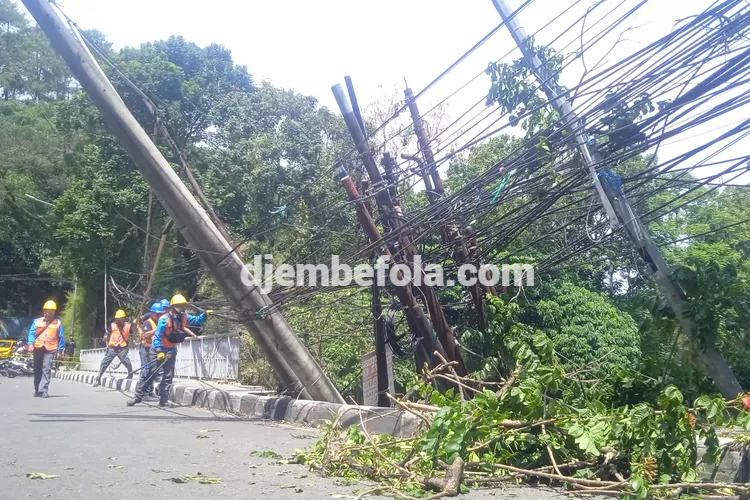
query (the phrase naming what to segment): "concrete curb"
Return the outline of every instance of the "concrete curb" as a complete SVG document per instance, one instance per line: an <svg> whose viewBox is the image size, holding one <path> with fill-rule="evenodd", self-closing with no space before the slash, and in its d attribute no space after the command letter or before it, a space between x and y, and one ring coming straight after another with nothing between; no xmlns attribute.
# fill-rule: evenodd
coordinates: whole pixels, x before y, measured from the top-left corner
<svg viewBox="0 0 750 500"><path fill-rule="evenodd" d="M320 426L339 417L339 424L345 429L353 425L364 426L369 433L388 434L397 437L405 437L413 435L418 431L419 419L412 414L388 408L356 406L294 399L288 397L266 396L240 392L230 392L219 389L207 389L180 384L179 380L175 380L171 388L169 401L181 406L191 406L226 412L239 415L312 426ZM100 386L128 393L133 393L139 380L102 376ZM55 378L92 385L96 379L96 374L91 372L70 371L53 373Z"/></svg>

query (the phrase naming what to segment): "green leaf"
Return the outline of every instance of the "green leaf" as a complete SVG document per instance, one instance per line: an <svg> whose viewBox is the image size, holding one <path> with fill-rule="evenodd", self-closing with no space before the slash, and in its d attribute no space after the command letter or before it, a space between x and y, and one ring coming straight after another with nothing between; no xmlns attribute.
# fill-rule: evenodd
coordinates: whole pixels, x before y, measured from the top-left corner
<svg viewBox="0 0 750 500"><path fill-rule="evenodd" d="M47 474L39 472L34 472L32 473L28 473L27 472L26 477L33 480L35 479L46 480L51 479L60 478L60 476L55 474Z"/></svg>

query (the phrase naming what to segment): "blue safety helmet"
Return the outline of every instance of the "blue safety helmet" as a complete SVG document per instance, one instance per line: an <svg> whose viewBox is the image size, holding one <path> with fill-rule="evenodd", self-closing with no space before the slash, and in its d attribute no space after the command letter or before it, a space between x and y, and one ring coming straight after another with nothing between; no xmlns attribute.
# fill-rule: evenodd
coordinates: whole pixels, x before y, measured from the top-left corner
<svg viewBox="0 0 750 500"><path fill-rule="evenodd" d="M161 298L160 303L163 309L162 312L166 311L170 306L170 301L167 299L162 299Z"/></svg>
<svg viewBox="0 0 750 500"><path fill-rule="evenodd" d="M160 301L155 303L150 306L150 311L153 313L158 313L160 314L164 312L164 308Z"/></svg>

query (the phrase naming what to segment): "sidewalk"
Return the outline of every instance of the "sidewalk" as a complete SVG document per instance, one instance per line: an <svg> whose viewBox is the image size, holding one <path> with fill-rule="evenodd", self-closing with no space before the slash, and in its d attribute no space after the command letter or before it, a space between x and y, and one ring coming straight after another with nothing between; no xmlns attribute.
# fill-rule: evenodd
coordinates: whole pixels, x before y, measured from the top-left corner
<svg viewBox="0 0 750 500"><path fill-rule="evenodd" d="M398 437L404 437L415 433L419 423L417 418L411 414L389 408L369 407L304 400L275 395L273 391L258 386L245 386L190 379L174 379L169 398L172 403L181 406L193 406L245 416L252 416L268 420L283 421L302 425L319 426L338 418L340 425L344 428L354 425L364 425L369 433L385 433ZM138 380L107 376L102 376L101 386L127 393L133 393ZM75 371L58 372L54 371L54 378L92 385L96 379L97 374L93 372Z"/></svg>

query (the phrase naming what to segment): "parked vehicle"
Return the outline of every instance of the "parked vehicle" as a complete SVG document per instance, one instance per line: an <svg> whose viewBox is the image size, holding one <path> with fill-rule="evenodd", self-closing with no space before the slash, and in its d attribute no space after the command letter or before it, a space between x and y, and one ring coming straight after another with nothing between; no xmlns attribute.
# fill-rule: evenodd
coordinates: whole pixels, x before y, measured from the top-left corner
<svg viewBox="0 0 750 500"><path fill-rule="evenodd" d="M7 360L0 360L0 374L9 378L14 378L19 375L23 374L11 361Z"/></svg>

